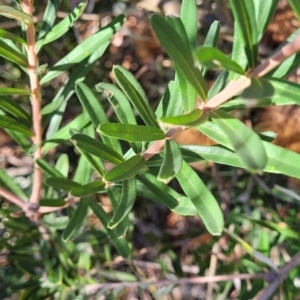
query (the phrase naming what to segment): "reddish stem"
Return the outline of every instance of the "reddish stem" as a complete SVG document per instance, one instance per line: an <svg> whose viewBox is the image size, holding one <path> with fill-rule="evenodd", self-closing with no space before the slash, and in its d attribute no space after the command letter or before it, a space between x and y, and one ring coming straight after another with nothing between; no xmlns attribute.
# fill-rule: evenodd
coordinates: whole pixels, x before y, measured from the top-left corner
<svg viewBox="0 0 300 300"><path fill-rule="evenodd" d="M32 138L33 144L37 146L34 155L34 160L42 158L42 149L41 145L42 141L42 134L43 132L41 120L41 100L40 85L38 76L36 73L38 66L38 61L36 49L35 32L34 24L29 24L26 31L27 37L28 68L28 74L30 82L30 87L32 95L31 99L33 122L33 132L34 134ZM35 204L39 203L42 186L42 172L38 165L34 163L33 185L32 189L32 193L30 199L30 203ZM23 0L22 4L22 8L24 12L33 17L33 0Z"/></svg>

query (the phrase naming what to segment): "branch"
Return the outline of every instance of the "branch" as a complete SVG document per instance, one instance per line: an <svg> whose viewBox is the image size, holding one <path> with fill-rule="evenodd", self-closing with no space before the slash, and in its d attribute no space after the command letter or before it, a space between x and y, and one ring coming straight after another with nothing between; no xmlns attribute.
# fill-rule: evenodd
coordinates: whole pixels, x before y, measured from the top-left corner
<svg viewBox="0 0 300 300"><path fill-rule="evenodd" d="M32 139L34 145L38 145L34 153L34 160L42 157L42 149L41 145L42 141L42 133L43 131L41 121L41 100L40 85L38 76L35 72L38 67L38 61L36 49L35 34L35 29L33 24L29 24L26 29L27 41L28 65L28 74L30 82L30 87L32 95L32 102L33 128L34 135ZM33 185L32 189L32 193L30 199L30 203L33 204L38 205L42 188L42 172L38 165L34 163ZM23 0L22 5L23 11L33 17L33 0Z"/></svg>
<svg viewBox="0 0 300 300"><path fill-rule="evenodd" d="M18 206L24 211L26 210L26 205L27 203L25 202L20 198L3 188L1 186L0 189L0 196L4 197L4 198Z"/></svg>
<svg viewBox="0 0 300 300"><path fill-rule="evenodd" d="M288 273L295 267L299 265L300 265L300 252L299 252L291 258L290 262L286 264L286 265L279 269L279 272L275 274L275 279L271 281L271 283L254 297L253 300L268 300L274 293L283 280L287 277Z"/></svg>
<svg viewBox="0 0 300 300"><path fill-rule="evenodd" d="M203 284L211 282L216 282L232 280L237 279L245 280L250 279L266 279L269 274L263 273L256 274L233 274L229 275L207 276L187 278L181 278L173 280L164 280L152 282L145 282L147 281L139 282L128 282L106 283L92 284L85 286L85 290L88 295L96 293L99 289L104 288L112 289L114 288L125 287L133 289L137 288L141 285L149 284L150 285L160 286L174 284Z"/></svg>
<svg viewBox="0 0 300 300"><path fill-rule="evenodd" d="M232 81L218 94L205 103L201 103L198 108L208 111L215 109L246 88L250 86L251 82L249 77L261 77L265 75L282 63L286 59L293 55L300 50L300 35L294 41L290 42L284 46L278 51L255 68L247 74L247 77L241 76L237 81Z"/></svg>

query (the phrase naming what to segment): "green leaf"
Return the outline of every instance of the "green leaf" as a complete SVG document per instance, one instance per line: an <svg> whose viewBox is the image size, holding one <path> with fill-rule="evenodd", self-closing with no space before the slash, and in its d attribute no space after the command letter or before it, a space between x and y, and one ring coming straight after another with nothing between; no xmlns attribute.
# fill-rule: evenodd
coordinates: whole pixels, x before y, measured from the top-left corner
<svg viewBox="0 0 300 300"><path fill-rule="evenodd" d="M33 135L33 134L29 128L16 120L7 116L0 115L0 127L14 131L20 132L21 133L29 137Z"/></svg>
<svg viewBox="0 0 300 300"><path fill-rule="evenodd" d="M29 153L32 146L32 145L27 137L22 134L18 132L6 129L5 130L8 134L16 143L17 144L21 146L26 153Z"/></svg>
<svg viewBox="0 0 300 300"><path fill-rule="evenodd" d="M47 185L52 187L56 189L61 189L65 191L71 191L73 188L81 186L80 184L71 180L66 178L55 177L51 177L47 179L46 178L45 182Z"/></svg>
<svg viewBox="0 0 300 300"><path fill-rule="evenodd" d="M181 9L180 17L186 33L188 38L189 45L192 50L196 47L197 37L197 10L196 1L194 0L183 0L182 4Z"/></svg>
<svg viewBox="0 0 300 300"><path fill-rule="evenodd" d="M26 201L28 200L28 197L24 191L5 171L0 166L0 186L6 189L11 192L15 195Z"/></svg>
<svg viewBox="0 0 300 300"><path fill-rule="evenodd" d="M61 21L53 27L52 27L56 18L57 7L49 7L50 1L49 1L45 12L41 30L39 34L39 40L37 44L38 53L43 45L47 44L53 41L57 40L62 36L73 26L75 22L80 16L83 12L86 7L87 3L86 1L82 1L72 12ZM47 12L48 7L53 11ZM55 2L56 6L58 1Z"/></svg>
<svg viewBox="0 0 300 300"><path fill-rule="evenodd" d="M180 149L178 145L175 141L171 140L166 140L165 143L163 155L164 158L158 175L158 180L163 182L166 184L172 179L180 172L182 165L182 157Z"/></svg>
<svg viewBox="0 0 300 300"><path fill-rule="evenodd" d="M284 235L286 237L293 239L299 240L300 236L299 232L293 230L288 227L287 224L282 223L280 224L271 221L257 220L256 219L243 215L240 216L240 217L250 221L250 222L270 229L276 231L280 234Z"/></svg>
<svg viewBox="0 0 300 300"><path fill-rule="evenodd" d="M210 99L219 93L226 85L228 79L229 73L228 71L224 71L223 69L215 81L214 82L208 93L208 99Z"/></svg>
<svg viewBox="0 0 300 300"><path fill-rule="evenodd" d="M63 104L64 100L61 96L57 101L53 101L49 103L42 108L41 113L42 115L46 115L52 113L58 109L59 109L59 107Z"/></svg>
<svg viewBox="0 0 300 300"><path fill-rule="evenodd" d="M40 206L57 207L63 206L67 203L66 202L64 199L52 198L43 198L45 199L41 199L39 203Z"/></svg>
<svg viewBox="0 0 300 300"><path fill-rule="evenodd" d="M203 45L203 47L212 47L216 48L217 46L217 42L219 37L220 29L220 22L218 21L214 21L210 27L208 32L205 38ZM206 74L207 70L207 68L202 66L200 69L202 72L203 78Z"/></svg>
<svg viewBox="0 0 300 300"><path fill-rule="evenodd" d="M264 147L266 151L268 159L268 163L264 170L264 171L273 173L277 173L282 174L300 179L300 155L294 152L275 145L267 142L263 142Z"/></svg>
<svg viewBox="0 0 300 300"><path fill-rule="evenodd" d="M155 115L151 107L144 91L133 75L129 71L124 68L120 66L114 66L113 71L116 80L119 86L135 108L145 123L145 124L149 126L158 127Z"/></svg>
<svg viewBox="0 0 300 300"><path fill-rule="evenodd" d="M197 210L199 215L203 221L208 231L213 235L220 235L223 229L224 224L222 212L217 202L214 197L201 180L199 176L195 172L184 160L180 173L176 177L185 193L190 199L194 205Z"/></svg>
<svg viewBox="0 0 300 300"><path fill-rule="evenodd" d="M234 166L235 167L242 168L244 167L242 163L240 161L236 153L222 146L203 146L193 145L189 145L187 146L181 146L182 154L183 155L185 160L190 157L195 158L195 153L199 155L198 158L198 161L204 160L226 165Z"/></svg>
<svg viewBox="0 0 300 300"><path fill-rule="evenodd" d="M295 0L288 0L289 3L291 7L298 19L299 21L300 19L300 5L299 1Z"/></svg>
<svg viewBox="0 0 300 300"><path fill-rule="evenodd" d="M39 31L38 40L39 40L47 34L52 29L56 19L56 15L58 10L61 3L61 0L51 0L47 2L47 5L43 15L43 19L41 27ZM39 49L38 45L39 43L38 41L37 46L38 50Z"/></svg>
<svg viewBox="0 0 300 300"><path fill-rule="evenodd" d="M56 162L55 167L64 177L68 177L69 169L70 169L69 158L67 154L65 153L61 153L63 154L60 154Z"/></svg>
<svg viewBox="0 0 300 300"><path fill-rule="evenodd" d="M244 71L242 67L237 63L224 54L224 53L217 49L212 47L202 47L198 49L197 49L194 54L199 63L209 69L224 69L226 70L235 72L243 75Z"/></svg>
<svg viewBox="0 0 300 300"><path fill-rule="evenodd" d="M182 102L185 112L190 112L195 107L197 94L195 89L190 83L183 72L182 73L180 69L174 61L176 70L175 83L179 86L180 96L180 101ZM185 45L187 45L189 49L189 54L195 47L195 42L193 48L189 48L189 39L186 32L183 21L180 18L172 16L166 16L165 19L171 26L179 35ZM195 29L197 30L197 26Z"/></svg>
<svg viewBox="0 0 300 300"><path fill-rule="evenodd" d="M300 104L300 100L299 100L298 96L300 92L300 85L297 83L295 83L281 79L273 78L266 79L264 78L251 78L251 86L243 91L240 97L246 98L253 99L262 99L269 98L271 99L270 104L284 105L287 104ZM257 101L257 105L260 105L260 101ZM230 100L228 104L231 102Z"/></svg>
<svg viewBox="0 0 300 300"><path fill-rule="evenodd" d="M210 115L213 121L227 136L230 141L232 146L235 150L240 160L244 165L248 169L252 171L258 170L262 170L266 166L267 162L267 156L261 140L258 135L237 119L226 113L220 110L216 110L218 111L211 112Z"/></svg>
<svg viewBox="0 0 300 300"><path fill-rule="evenodd" d="M194 67L193 57L190 49L189 45L186 45L180 36L172 26L165 20L161 16L154 14L151 18L151 25L157 36L159 40L176 65L195 89L202 100L206 100L206 84L200 70Z"/></svg>
<svg viewBox="0 0 300 300"><path fill-rule="evenodd" d="M79 198L91 196L105 189L105 184L101 181L95 181L78 187L73 188L70 192L71 195L77 197L81 197Z"/></svg>
<svg viewBox="0 0 300 300"><path fill-rule="evenodd" d="M98 130L101 134L120 139L133 142L149 141L162 140L166 138L163 132L160 128L148 126L138 125L127 124L113 123L106 123L99 126Z"/></svg>
<svg viewBox="0 0 300 300"><path fill-rule="evenodd" d="M266 264L272 268L275 272L278 272L278 268L276 266L270 258L266 256L262 253L256 250L250 245L237 235L233 232L225 228L224 227L224 232L230 236L230 237L236 241L241 244L245 251L258 260Z"/></svg>
<svg viewBox="0 0 300 300"><path fill-rule="evenodd" d="M96 85L96 89L100 92L104 91L107 96L107 98L113 107L116 114L121 123L130 124L136 124L136 120L134 115L133 110L129 102L129 101L122 91L114 85L113 84L103 83L98 83L100 84ZM140 153L142 150L142 144L140 143L130 143L130 144L133 149L135 153Z"/></svg>
<svg viewBox="0 0 300 300"><path fill-rule="evenodd" d="M233 149L230 142L228 138L224 133L221 128L217 125L210 121L208 121L206 122L201 124L196 127L199 131L206 135L213 140L221 144L226 146L231 149Z"/></svg>
<svg viewBox="0 0 300 300"><path fill-rule="evenodd" d="M145 163L145 159L140 155L136 155L116 166L109 171L104 175L104 180L107 182L116 182L125 180L133 177L141 170Z"/></svg>
<svg viewBox="0 0 300 300"><path fill-rule="evenodd" d="M76 210L69 222L62 236L62 241L66 242L76 235L80 229L82 225L83 225L88 213L88 203L87 199L81 199L79 202Z"/></svg>
<svg viewBox="0 0 300 300"><path fill-rule="evenodd" d="M44 172L48 177L51 177L64 178L64 175L59 171L55 168L50 165L46 160L42 159L36 159L36 162L38 165Z"/></svg>
<svg viewBox="0 0 300 300"><path fill-rule="evenodd" d="M76 85L75 89L78 97L84 109L86 110L90 117L96 129L100 124L104 123L108 123L109 121L107 117L103 108L98 100L89 88L82 82L81 82ZM110 147L116 151L120 153L122 153L121 147L119 143L119 142L114 139L111 139L105 136L101 138L105 144Z"/></svg>
<svg viewBox="0 0 300 300"><path fill-rule="evenodd" d="M155 112L157 117L159 118L163 116L174 116L182 114L184 110L183 109L182 100L179 98L181 97L179 84L175 81L170 81L172 82L169 82L168 86Z"/></svg>
<svg viewBox="0 0 300 300"><path fill-rule="evenodd" d="M31 92L25 89L11 88L3 87L5 88L0 88L0 95L23 95L30 96L31 94Z"/></svg>
<svg viewBox="0 0 300 300"><path fill-rule="evenodd" d="M108 225L109 228L112 229L114 228L122 222L132 209L133 206L136 198L136 185L135 178L129 178L131 179L124 180L122 183L122 191L121 198L119 204L119 205L112 218Z"/></svg>
<svg viewBox="0 0 300 300"><path fill-rule="evenodd" d="M23 22L27 25L32 25L33 23L32 17L29 15L21 11L9 6L0 6L0 15L2 15L6 17L14 19L18 21Z"/></svg>
<svg viewBox="0 0 300 300"><path fill-rule="evenodd" d="M82 62L85 58L89 56L100 47L105 43L110 40L113 35L119 30L125 19L124 15L119 15L121 16L116 17L113 21L96 33L81 43L75 48L67 54L67 55L54 65L52 69L41 79L40 83L43 84L49 81L68 69L75 64Z"/></svg>
<svg viewBox="0 0 300 300"><path fill-rule="evenodd" d="M248 60L249 67L254 67L256 63L258 51L258 42L257 27L255 17L254 6L253 1L243 0L242 1L238 0L229 0L230 5L233 13L235 22L239 29L240 33L240 37L242 40L246 53ZM232 60L237 61L233 57Z"/></svg>
<svg viewBox="0 0 300 300"><path fill-rule="evenodd" d="M26 45L26 41L24 40L20 37L19 36L5 30L0 28L0 38L9 39L11 41L23 44L24 45Z"/></svg>
<svg viewBox="0 0 300 300"><path fill-rule="evenodd" d="M86 113L82 113L74 119L69 123L52 135L51 139L48 141L46 141L47 143L43 148L43 152L46 153L54 146L57 144L53 142L51 144L49 141L53 141L63 139L63 140L67 140L68 139L70 134L69 133L70 129L75 129L80 130L84 127L90 122L90 118L89 117Z"/></svg>
<svg viewBox="0 0 300 300"><path fill-rule="evenodd" d="M103 143L90 137L86 135L80 134L76 134L72 135L71 140L76 146L77 147L89 153L107 161L115 164L119 164L123 162L124 160L122 156L117 152Z"/></svg>
<svg viewBox="0 0 300 300"><path fill-rule="evenodd" d="M257 30L258 40L260 40L268 25L273 16L275 10L278 3L278 0L267 0L263 1L259 0L254 0L253 2L254 6L256 19L256 23L260 25L258 27L257 25Z"/></svg>
<svg viewBox="0 0 300 300"><path fill-rule="evenodd" d="M157 178L149 173L145 172L140 172L142 173L137 174L137 179L147 187L155 197L158 197L156 199L150 198L153 200L161 203L167 206L168 208L173 209L178 206L180 199L179 195L173 190L169 187L163 183L157 180ZM143 191L139 194L143 196ZM178 196L177 200L175 197L177 197Z"/></svg>
<svg viewBox="0 0 300 300"><path fill-rule="evenodd" d="M12 100L2 96L1 98L0 96L0 108L12 115L17 119L22 122L29 127L30 125L31 127L32 121L31 117L28 113L28 112L23 109L19 104Z"/></svg>
<svg viewBox="0 0 300 300"><path fill-rule="evenodd" d="M24 55L17 51L7 44L5 43L0 39L0 56L4 57L6 59L23 67L27 67L28 65L27 59Z"/></svg>
<svg viewBox="0 0 300 300"><path fill-rule="evenodd" d="M57 132L63 117L67 104L67 102L73 94L75 90L75 83L84 79L85 77L91 69L93 65L105 51L109 44L109 42L102 44L98 49L96 49L91 56L87 58L83 61L75 68L66 84L61 88L55 96L52 102L58 101L62 101L62 105L59 108L54 115L47 116L48 121L51 118L46 135L47 140L48 139Z"/></svg>
<svg viewBox="0 0 300 300"><path fill-rule="evenodd" d="M110 230L108 227L108 223L110 222L110 218L109 216L97 202L93 201L89 201L89 204L94 213L99 219L105 228L108 235L112 242L116 248L118 253L125 258L125 257L129 257L130 253L130 249L128 243L125 239L119 239L117 235L116 234L115 230Z"/></svg>
<svg viewBox="0 0 300 300"><path fill-rule="evenodd" d="M176 126L183 127L181 126L188 127L193 127L203 123L208 120L208 115L200 109L195 109L189 113L183 115L171 117L162 117L160 118L160 122L164 124L165 126L170 127Z"/></svg>
<svg viewBox="0 0 300 300"><path fill-rule="evenodd" d="M119 209L118 208L121 200L121 192L120 188L115 185L114 185L107 187L107 193L112 205L114 213L115 212ZM116 234L119 238L125 238L127 230L131 223L131 222L128 215L114 228L114 230Z"/></svg>

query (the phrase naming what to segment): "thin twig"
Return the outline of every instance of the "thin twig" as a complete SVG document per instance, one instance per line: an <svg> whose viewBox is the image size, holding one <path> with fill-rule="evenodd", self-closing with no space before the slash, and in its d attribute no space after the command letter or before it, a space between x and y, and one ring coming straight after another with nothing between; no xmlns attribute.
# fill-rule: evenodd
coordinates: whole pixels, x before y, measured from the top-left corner
<svg viewBox="0 0 300 300"><path fill-rule="evenodd" d="M270 299L270 298L278 288L278 287L281 283L287 276L290 271L295 267L299 265L300 265L300 252L297 253L297 254L292 257L290 261L286 265L279 269L279 272L274 274L275 277L268 286L258 293L253 300L265 300Z"/></svg>
<svg viewBox="0 0 300 300"><path fill-rule="evenodd" d="M43 132L41 121L41 100L40 85L38 76L36 73L38 66L38 61L36 49L35 32L34 24L29 24L26 29L27 41L28 65L28 74L30 82L30 87L32 95L31 99L32 101L33 129L34 135L32 138L33 144L37 146L37 147L34 153L34 160L42 158L42 149L41 145L42 141L42 130ZM30 203L33 204L38 205L42 188L42 172L39 166L35 162L34 167L33 182L32 193L30 199ZM33 4L32 0L23 0L22 4L22 8L24 12L33 17Z"/></svg>
<svg viewBox="0 0 300 300"><path fill-rule="evenodd" d="M142 285L148 284L150 285L161 286L173 284L205 284L211 282L216 282L233 280L239 278L240 280L253 279L266 279L269 274L263 273L259 273L257 274L236 274L224 275L212 276L192 277L182 278L171 280L164 280L152 282L151 281L147 282L148 281L138 282L128 282L106 283L92 284L85 286L85 290L87 294L92 294L96 293L99 289L103 288L112 289L122 287L126 287L131 289L135 289Z"/></svg>
<svg viewBox="0 0 300 300"><path fill-rule="evenodd" d="M4 197L4 198L18 206L24 211L26 208L26 202L24 201L20 198L3 188L1 186L0 188L0 196Z"/></svg>
<svg viewBox="0 0 300 300"><path fill-rule="evenodd" d="M290 42L270 57L247 74L248 77L242 76L236 81L232 81L218 94L205 103L203 103L198 107L205 111L209 111L215 109L246 88L250 86L251 82L250 77L261 77L268 73L279 65L285 60L300 50L300 35L294 41Z"/></svg>

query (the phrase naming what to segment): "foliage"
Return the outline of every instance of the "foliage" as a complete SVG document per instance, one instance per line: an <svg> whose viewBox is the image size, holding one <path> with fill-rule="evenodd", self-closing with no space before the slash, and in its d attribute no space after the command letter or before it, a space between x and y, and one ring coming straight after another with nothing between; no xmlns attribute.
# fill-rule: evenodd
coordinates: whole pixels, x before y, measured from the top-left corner
<svg viewBox="0 0 300 300"><path fill-rule="evenodd" d="M34 170L29 179L32 184L25 190L4 170L0 170L0 196L12 203L2 202L1 221L3 231L0 249L5 259L5 267L0 272L2 298L19 291L20 299L85 299L95 292L108 295L112 298L125 293L124 286L149 290L157 300L169 293L184 275L179 254L166 244L159 252L168 256L172 267L159 260L160 271L168 281L164 288L151 289L142 282L143 278L133 260L134 208L144 198L161 204L180 215L201 220L205 227L192 231L188 248L200 270L195 275L204 276L207 268L216 274L263 273L266 268L273 274L284 261L284 250L293 255L299 251L299 242L297 208L298 194L280 186L269 189L260 176L262 172L281 174L300 179L300 155L271 143L268 138L253 131L231 113L233 109L244 109L255 98L255 106L297 104L300 86L282 78L299 65L299 56L295 55L291 66L281 55L286 50L291 50L290 57L299 50L299 38L294 38L283 47L279 47L264 63L258 65L258 44L273 14L276 1L267 1L263 10L259 1L229 1L235 21L234 43L231 58L216 48L220 29L218 22L212 24L203 46L197 49L197 12L196 1L183 0L180 17L163 17L158 14L151 15L150 24L161 44L174 63L175 79L170 82L156 110L152 107L142 86L126 68L118 65L112 69L116 84L101 82L93 88L86 79L89 72L106 50L110 40L121 28L125 20L124 14L116 17L49 67L39 65L39 57L47 45L60 39L76 22L86 7L86 1L82 1L66 18L55 25L54 21L61 1L49 1L41 24L34 25L31 4L24 0L12 7L0 6L0 14L21 22L22 34L16 35L1 28L0 35L0 56L21 69L28 78L30 90L20 85L0 88L0 125L34 162ZM205 175L192 168L190 163L211 162L221 164L220 173L227 180L236 173L234 167L239 169L241 179L232 192L232 203L216 194L216 184ZM205 134L217 144L212 146L180 145L175 138L189 128L194 128ZM48 84L70 69L69 77L50 102L40 107ZM68 106L68 101L75 93L82 107L82 112L66 125L62 125L62 117ZM274 210L264 207L263 201L272 195L289 204L292 209L281 216ZM250 292L243 281L240 291L240 299L251 298L264 287L265 274L254 281ZM282 288L286 299L298 293L293 281L300 277L296 268L288 276ZM55 165L50 154L56 146L72 144L78 155L78 162L69 161L69 156L56 150ZM227 237L231 239L222 251L228 258L228 264L223 261L213 270L209 260L221 252L220 246ZM222 70L209 92L205 80L205 72L212 69ZM220 284L217 294L225 299L234 283L227 281ZM114 119L109 118L104 104L99 99L100 93L104 94L114 110ZM209 242L193 246L193 236L209 236ZM125 266L114 270L114 257L120 255ZM270 258L272 248L282 252L276 264ZM112 212L107 212L101 198L108 197ZM299 17L299 6L296 1L290 1L295 12ZM269 66L275 57L280 62L271 70ZM31 112L15 100L22 98ZM241 259L240 264L235 264L234 255ZM110 285L109 280L121 283Z"/></svg>

